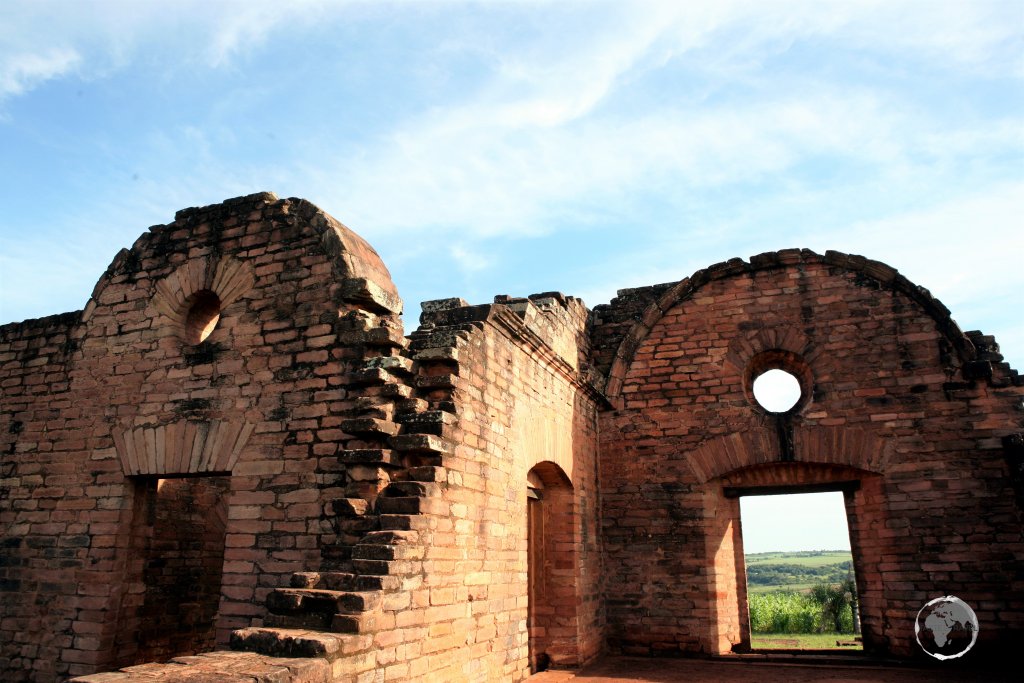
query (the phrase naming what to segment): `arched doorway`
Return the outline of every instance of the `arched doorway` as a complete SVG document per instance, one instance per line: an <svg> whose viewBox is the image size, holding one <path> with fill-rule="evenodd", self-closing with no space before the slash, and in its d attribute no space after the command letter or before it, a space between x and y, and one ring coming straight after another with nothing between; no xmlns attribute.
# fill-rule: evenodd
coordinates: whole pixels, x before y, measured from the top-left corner
<svg viewBox="0 0 1024 683"><path fill-rule="evenodd" d="M561 468L551 462L541 462L527 474L528 619L529 661L532 673L550 668L572 667L579 663L578 645L577 590L577 515L571 483Z"/></svg>

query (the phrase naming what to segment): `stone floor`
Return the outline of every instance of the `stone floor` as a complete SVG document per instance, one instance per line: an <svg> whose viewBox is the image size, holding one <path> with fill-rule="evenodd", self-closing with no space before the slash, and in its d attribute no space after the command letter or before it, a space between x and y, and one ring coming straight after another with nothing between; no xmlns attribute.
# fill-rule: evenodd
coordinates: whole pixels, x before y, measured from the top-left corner
<svg viewBox="0 0 1024 683"><path fill-rule="evenodd" d="M1024 680L1022 671L972 671L957 665L942 666L940 662L927 668L917 668L894 666L803 664L756 661L733 661L690 659L659 659L620 657L608 657L588 665L578 672L550 671L537 674L528 679L529 683L687 683L773 683L777 681L788 683L939 683L987 683L1016 682Z"/></svg>

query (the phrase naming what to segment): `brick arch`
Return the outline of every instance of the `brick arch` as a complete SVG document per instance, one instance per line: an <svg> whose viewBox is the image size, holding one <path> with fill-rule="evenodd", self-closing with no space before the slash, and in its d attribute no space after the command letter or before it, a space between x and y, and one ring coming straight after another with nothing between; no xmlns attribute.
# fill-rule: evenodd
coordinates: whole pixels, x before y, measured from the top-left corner
<svg viewBox="0 0 1024 683"><path fill-rule="evenodd" d="M573 485L569 476L560 464L550 460L543 460L534 464L528 474L528 478L532 483L536 482L541 484L544 489L567 489L571 491L573 489Z"/></svg>
<svg viewBox="0 0 1024 683"><path fill-rule="evenodd" d="M256 425L248 422L212 420L208 422L180 421L164 424L115 429L110 433L125 476L145 475L160 476L190 475L231 472Z"/></svg>
<svg viewBox="0 0 1024 683"><path fill-rule="evenodd" d="M255 279L251 265L225 256L215 261L208 257L192 259L179 266L177 270L156 283L156 293L152 299L153 308L172 324L168 328L185 335L190 301L201 292L212 292L216 297L218 308L226 308L246 294L253 286Z"/></svg>
<svg viewBox="0 0 1024 683"><path fill-rule="evenodd" d="M973 361L976 356L975 346L952 319L949 310L926 289L911 282L895 269L883 263L831 250L822 255L806 249L791 249L765 253L751 257L749 262L736 258L700 270L672 286L646 308L640 319L630 327L619 344L609 370L605 393L613 401L620 396L625 376L639 347L662 317L676 305L691 298L705 286L712 282L750 273L810 264L824 264L855 273L876 283L881 288L904 294L924 310L935 322L940 332L951 344L962 362ZM800 333L779 333L781 339L791 345L800 346ZM735 362L742 357L743 347L742 342L730 352L729 361Z"/></svg>
<svg viewBox="0 0 1024 683"><path fill-rule="evenodd" d="M97 282L81 316L81 322L88 322L98 306L103 305L103 293L109 284L125 277L133 277L141 268L140 255L154 251L158 253L169 250L182 231L190 231L201 224L237 219L249 210L260 210L270 205L280 205L285 212L313 230L319 237L319 247L331 260L333 278L342 285L341 299L361 304L377 313L401 314L403 304L387 268L378 254L365 239L307 200L297 198L279 199L274 192L262 192L228 200L220 204L178 211L172 224L154 226L140 236L130 248L120 250ZM209 288L216 277L233 295L235 286L252 286L236 262L226 258L200 257L186 262L172 276L175 280L156 292L158 311L174 317L178 290ZM212 237L216 239L227 226L221 226Z"/></svg>
<svg viewBox="0 0 1024 683"><path fill-rule="evenodd" d="M876 473L853 466L815 462L779 462L751 465L722 474L717 479L726 488L761 488L808 487L858 481L866 477L878 476Z"/></svg>
<svg viewBox="0 0 1024 683"><path fill-rule="evenodd" d="M794 430L794 447L796 464L810 464L853 468L869 472L882 472L894 444L871 432L857 428L830 426L807 426L800 424ZM779 443L772 433L764 430L747 430L709 439L688 454L687 461L699 482L704 483L732 472L758 466L774 464L780 462Z"/></svg>

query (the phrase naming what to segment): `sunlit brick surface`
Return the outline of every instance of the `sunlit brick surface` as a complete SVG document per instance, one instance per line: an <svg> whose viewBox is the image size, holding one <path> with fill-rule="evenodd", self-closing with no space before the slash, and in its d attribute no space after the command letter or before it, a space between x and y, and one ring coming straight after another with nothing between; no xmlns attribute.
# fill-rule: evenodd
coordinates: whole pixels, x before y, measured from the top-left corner
<svg viewBox="0 0 1024 683"><path fill-rule="evenodd" d="M577 298L550 292L474 306L458 298L426 302L416 330L403 326L401 300L380 257L361 238L306 201L259 194L182 212L117 255L82 311L0 327L0 551L0 679L15 681L277 680L282 681L521 681L541 667L578 667L603 652L650 655L718 654L749 646L738 495L751 489L842 488L846 496L867 653L914 658L913 614L932 597L953 592L973 606L982 624L976 658L1010 654L1024 629L1021 521L1024 387L988 336L960 332L940 303L884 265L845 255L789 251L720 264L680 282L626 291L592 312ZM755 375L778 366L797 377L802 397L790 412L771 415L755 403L750 385Z"/></svg>

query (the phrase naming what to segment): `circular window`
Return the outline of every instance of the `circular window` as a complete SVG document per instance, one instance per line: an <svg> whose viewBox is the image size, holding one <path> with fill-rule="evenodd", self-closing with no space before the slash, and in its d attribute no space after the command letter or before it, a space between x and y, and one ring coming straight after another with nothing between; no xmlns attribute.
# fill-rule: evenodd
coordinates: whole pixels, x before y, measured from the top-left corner
<svg viewBox="0 0 1024 683"><path fill-rule="evenodd" d="M216 327L220 317L221 303L219 297L213 292L209 290L201 290L190 296L189 309L185 319L185 341L190 344L198 344L206 340Z"/></svg>
<svg viewBox="0 0 1024 683"><path fill-rule="evenodd" d="M744 374L744 389L747 399L758 408L772 414L783 414L793 412L806 404L812 395L814 383L809 365L797 354L787 351L775 349L762 352L754 356L747 365Z"/></svg>
<svg viewBox="0 0 1024 683"><path fill-rule="evenodd" d="M799 380L793 374L781 369L771 369L756 377L753 382L752 388L755 399L760 406L771 413L783 413L788 411L796 405L801 398L802 392Z"/></svg>

